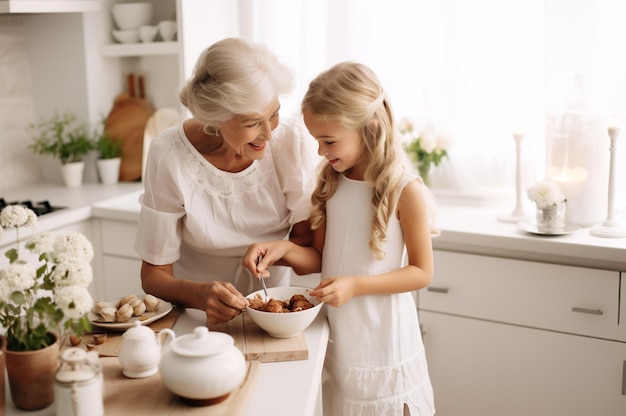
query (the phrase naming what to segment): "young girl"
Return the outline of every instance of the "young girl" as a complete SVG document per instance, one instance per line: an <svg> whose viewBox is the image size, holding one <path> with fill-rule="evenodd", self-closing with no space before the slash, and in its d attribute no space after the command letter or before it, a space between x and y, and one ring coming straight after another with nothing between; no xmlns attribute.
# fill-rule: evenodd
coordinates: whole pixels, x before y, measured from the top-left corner
<svg viewBox="0 0 626 416"><path fill-rule="evenodd" d="M330 340L324 365L322 401L325 416L433 415L434 411L433 395L412 291L422 289L430 283L433 272L431 236L431 208L427 190L408 162L400 143L390 105L376 76L367 66L345 61L334 66L312 81L302 103L304 121L310 133L318 142L319 154L325 158L312 199L314 205L311 220L314 236L313 247L301 247L288 241L275 241L253 244L249 249L243 263L255 274L267 275L266 268L282 257L301 275L321 271L322 281L310 294L325 302L330 330ZM264 256L257 266L254 260L260 255Z"/></svg>

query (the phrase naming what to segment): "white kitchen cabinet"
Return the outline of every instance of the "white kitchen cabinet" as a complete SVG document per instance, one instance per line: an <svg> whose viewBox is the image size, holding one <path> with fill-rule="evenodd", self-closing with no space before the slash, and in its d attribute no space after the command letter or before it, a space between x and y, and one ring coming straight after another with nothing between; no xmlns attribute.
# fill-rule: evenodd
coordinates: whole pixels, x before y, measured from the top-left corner
<svg viewBox="0 0 626 416"><path fill-rule="evenodd" d="M435 250L435 273L432 284L419 292L418 307L438 414L443 416L468 415L621 415L626 414L626 344L618 339L625 333L620 327L620 272Z"/></svg>
<svg viewBox="0 0 626 416"><path fill-rule="evenodd" d="M143 293L140 276L141 260L135 251L133 247L137 230L137 223L104 219L94 219L98 229L102 260L102 295L100 299L109 300L132 294L139 294Z"/></svg>
<svg viewBox="0 0 626 416"><path fill-rule="evenodd" d="M99 10L100 4L100 0L5 0L0 2L0 13L75 13L89 11L95 11Z"/></svg>
<svg viewBox="0 0 626 416"><path fill-rule="evenodd" d="M155 6L154 21L177 19L178 25L178 36L175 42L155 42L147 44L119 44L114 42L110 31L114 28L110 10L113 4L127 0L34 1L28 0L13 0L9 2L0 1L0 5L50 4L51 8L23 15L24 33L28 57L32 92L36 118L48 118L53 112L69 110L97 125L111 111L115 98L127 91L127 75L131 73L144 76L147 99L157 108L172 108L183 111L178 99L178 89L190 75L196 60L203 49L223 37L238 35L238 2L227 0L140 0L152 2ZM82 13L71 13L67 10L53 9L53 5L70 5L80 3L99 6L75 10Z"/></svg>
<svg viewBox="0 0 626 416"><path fill-rule="evenodd" d="M623 342L626 342L626 272L622 271L621 274L621 293L620 297L621 301L620 314L619 323L620 321L618 339Z"/></svg>
<svg viewBox="0 0 626 416"><path fill-rule="evenodd" d="M115 27L110 11L113 4L124 2L124 0L102 0L102 12L96 16L92 14L97 33L86 31L86 39L92 36L91 42L97 54L92 54L90 60L100 65L95 69L106 68L107 78L118 78L114 85L101 85L98 79L94 78L87 89L95 95L101 95L102 101L93 104L101 110L111 105L115 96L127 91L126 74L133 73L144 76L146 87L146 98L157 108L172 108L183 111L178 99L178 90L185 80L190 76L196 60L202 50L214 42L226 36L234 36L238 33L237 12L238 2L227 0L143 0L154 4L153 25L163 20L177 20L177 40L170 42L157 41L149 43L123 44L116 43L112 37L111 32ZM107 94L106 87L114 86L114 95ZM209 19L212 24L206 24Z"/></svg>
<svg viewBox="0 0 626 416"><path fill-rule="evenodd" d="M622 394L626 356L626 344L618 342L474 319L440 313L420 311L420 319L424 332L424 341L430 374L435 396L435 405L438 416L566 416L623 416L626 412L626 396Z"/></svg>
<svg viewBox="0 0 626 416"><path fill-rule="evenodd" d="M483 319L617 340L619 308L620 272L476 255L436 250L435 255L435 274L430 286L420 292L420 309L461 315Z"/></svg>

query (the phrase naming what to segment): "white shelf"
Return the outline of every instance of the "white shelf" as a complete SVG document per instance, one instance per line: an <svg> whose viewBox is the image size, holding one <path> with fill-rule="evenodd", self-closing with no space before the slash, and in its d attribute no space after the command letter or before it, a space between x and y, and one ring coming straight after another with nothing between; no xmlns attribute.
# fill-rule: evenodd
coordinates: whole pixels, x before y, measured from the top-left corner
<svg viewBox="0 0 626 416"><path fill-rule="evenodd" d="M0 2L0 13L66 13L81 12L100 11L100 0L5 0Z"/></svg>
<svg viewBox="0 0 626 416"><path fill-rule="evenodd" d="M178 42L174 41L172 42L160 42L140 43L118 44L112 44L102 45L100 50L102 57L130 57L139 56L162 55L174 55L178 54L180 50Z"/></svg>

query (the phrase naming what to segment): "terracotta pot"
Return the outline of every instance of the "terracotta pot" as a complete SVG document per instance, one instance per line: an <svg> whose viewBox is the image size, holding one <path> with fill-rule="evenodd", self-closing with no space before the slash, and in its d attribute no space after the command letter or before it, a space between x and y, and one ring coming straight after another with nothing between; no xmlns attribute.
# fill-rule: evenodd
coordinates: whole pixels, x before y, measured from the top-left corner
<svg viewBox="0 0 626 416"><path fill-rule="evenodd" d="M0 416L5 416L5 379L4 375L6 366L6 340L4 336L0 336Z"/></svg>
<svg viewBox="0 0 626 416"><path fill-rule="evenodd" d="M6 350L6 367L12 400L17 407L24 410L36 410L45 408L54 402L54 381L57 368L58 370L60 345L56 336L53 335L55 343L45 348L32 351L16 351Z"/></svg>

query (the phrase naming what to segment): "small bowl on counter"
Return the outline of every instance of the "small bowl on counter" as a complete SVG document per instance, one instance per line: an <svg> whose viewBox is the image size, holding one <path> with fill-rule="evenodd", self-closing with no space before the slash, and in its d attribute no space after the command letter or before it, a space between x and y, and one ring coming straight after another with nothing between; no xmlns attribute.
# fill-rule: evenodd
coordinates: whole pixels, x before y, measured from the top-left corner
<svg viewBox="0 0 626 416"><path fill-rule="evenodd" d="M291 287L276 287L267 289L269 298L275 301L277 300L283 302L286 306L295 295L302 295L313 306L305 310L291 311L283 308L284 312L268 312L256 309L251 305L246 308L247 314L254 320L257 325L269 335L275 338L290 338L298 336L314 321L322 308L323 302L319 302L316 298L309 295L310 288L289 286ZM263 289L255 292L250 293L246 298L253 303L265 299ZM266 298L265 303L269 302Z"/></svg>

